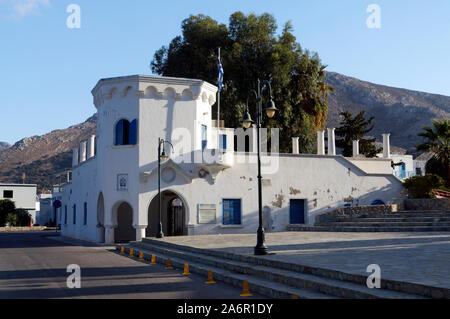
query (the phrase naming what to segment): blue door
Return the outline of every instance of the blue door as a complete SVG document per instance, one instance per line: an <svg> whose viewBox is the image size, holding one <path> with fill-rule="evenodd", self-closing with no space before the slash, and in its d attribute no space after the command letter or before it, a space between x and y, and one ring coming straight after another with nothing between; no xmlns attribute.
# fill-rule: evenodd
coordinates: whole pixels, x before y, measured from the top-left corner
<svg viewBox="0 0 450 319"><path fill-rule="evenodd" d="M290 224L304 224L305 222L305 200L303 199L291 199L290 202Z"/></svg>
<svg viewBox="0 0 450 319"><path fill-rule="evenodd" d="M223 199L223 225L241 225L241 221L242 221L241 217L242 213L241 208L241 200L239 199Z"/></svg>

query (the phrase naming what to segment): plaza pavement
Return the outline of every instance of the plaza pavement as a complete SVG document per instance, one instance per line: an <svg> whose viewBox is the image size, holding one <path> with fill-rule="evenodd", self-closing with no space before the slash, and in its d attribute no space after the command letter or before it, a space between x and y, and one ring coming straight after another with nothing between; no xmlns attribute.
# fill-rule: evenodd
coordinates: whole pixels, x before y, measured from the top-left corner
<svg viewBox="0 0 450 319"><path fill-rule="evenodd" d="M262 257L301 265L335 270L347 273L368 276L366 269L369 264L378 264L381 268L381 278L450 289L450 233L352 233L330 232L283 232L281 233L266 233L266 244L271 252L275 254ZM207 249L214 249L242 254L253 254L253 249L256 243L256 234L223 234L221 235L203 235L180 237L165 237L164 241L175 244Z"/></svg>

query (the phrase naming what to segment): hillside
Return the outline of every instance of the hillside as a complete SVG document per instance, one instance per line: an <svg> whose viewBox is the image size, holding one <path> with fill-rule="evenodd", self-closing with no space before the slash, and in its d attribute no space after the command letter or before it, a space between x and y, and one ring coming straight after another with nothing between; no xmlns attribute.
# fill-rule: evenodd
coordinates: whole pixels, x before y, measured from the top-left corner
<svg viewBox="0 0 450 319"><path fill-rule="evenodd" d="M376 127L370 135L377 137L380 142L382 133L391 133L392 150L403 153L405 148L410 153L415 153L415 147L422 141L417 135L425 125L431 125L431 120L439 118L450 118L450 97L385 86L362 81L336 73L330 72L327 75L327 82L337 90L329 96L329 106L328 127L335 127L339 125L339 112L346 109L354 114L364 109L369 116L374 115ZM57 130L42 136L36 136L24 139L11 146L6 143L0 143L0 182L22 183L22 172L26 173L26 183L35 183L39 185L39 189L48 188L52 185L55 174L71 167L72 148L78 145L81 140L87 139L89 135L95 134L97 117L95 114L85 122L62 130Z"/></svg>
<svg viewBox="0 0 450 319"><path fill-rule="evenodd" d="M415 147L421 142L421 138L417 136L424 126L431 126L432 119L450 118L450 97L439 95L385 86L362 81L357 79L329 71L326 82L337 90L329 96L329 103L328 126L339 126L339 111L347 110L354 114L366 109L367 116L375 116L375 129L369 134L376 137L381 142L381 133L391 133L391 144L406 149L411 155L416 153Z"/></svg>

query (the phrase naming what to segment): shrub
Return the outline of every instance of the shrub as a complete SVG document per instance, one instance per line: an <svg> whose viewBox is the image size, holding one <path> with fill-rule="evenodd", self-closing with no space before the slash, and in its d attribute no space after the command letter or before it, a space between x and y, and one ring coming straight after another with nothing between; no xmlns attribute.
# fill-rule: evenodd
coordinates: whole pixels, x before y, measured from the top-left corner
<svg viewBox="0 0 450 319"><path fill-rule="evenodd" d="M18 222L18 216L14 213L8 213L6 217L6 224L7 224L11 227L17 226Z"/></svg>
<svg viewBox="0 0 450 319"><path fill-rule="evenodd" d="M6 223L8 214L13 213L16 211L15 203L8 199L4 199L6 200L0 200L0 227L4 226Z"/></svg>
<svg viewBox="0 0 450 319"><path fill-rule="evenodd" d="M17 221L17 226L26 227L30 225L31 219L31 215L28 211L21 209L17 209L15 212L16 215L18 220Z"/></svg>
<svg viewBox="0 0 450 319"><path fill-rule="evenodd" d="M406 179L404 185L407 189L410 197L415 199L424 198L433 198L436 196L432 192L432 190L444 186L444 180L440 176L433 174L428 174L424 176L419 175Z"/></svg>

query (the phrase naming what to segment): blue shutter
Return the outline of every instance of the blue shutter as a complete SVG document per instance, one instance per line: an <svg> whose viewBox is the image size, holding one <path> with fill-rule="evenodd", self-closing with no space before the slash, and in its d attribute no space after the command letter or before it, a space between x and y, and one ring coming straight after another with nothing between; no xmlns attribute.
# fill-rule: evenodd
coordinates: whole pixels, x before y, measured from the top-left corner
<svg viewBox="0 0 450 319"><path fill-rule="evenodd" d="M239 199L224 199L223 202L223 224L226 225L240 225L241 223L241 200Z"/></svg>
<svg viewBox="0 0 450 319"><path fill-rule="evenodd" d="M115 145L123 145L123 132L124 120L121 120L117 123L115 133L116 134L115 139Z"/></svg>
<svg viewBox="0 0 450 319"><path fill-rule="evenodd" d="M228 149L227 148L227 135L220 135L220 142L219 149L224 150Z"/></svg>
<svg viewBox="0 0 450 319"><path fill-rule="evenodd" d="M132 145L136 145L137 143L137 120L133 120L130 125L129 128L129 144Z"/></svg>

